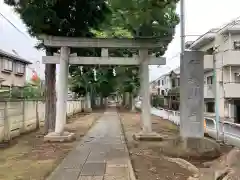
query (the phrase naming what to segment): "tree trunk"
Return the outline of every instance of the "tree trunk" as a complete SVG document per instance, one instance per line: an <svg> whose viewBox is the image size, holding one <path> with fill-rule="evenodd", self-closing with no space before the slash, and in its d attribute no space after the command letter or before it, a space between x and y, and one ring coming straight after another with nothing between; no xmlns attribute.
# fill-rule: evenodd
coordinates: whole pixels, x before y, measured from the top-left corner
<svg viewBox="0 0 240 180"><path fill-rule="evenodd" d="M126 103L125 101L126 99L126 96L125 98L126 94L127 93L123 92L122 105L124 107Z"/></svg>
<svg viewBox="0 0 240 180"><path fill-rule="evenodd" d="M104 99L102 95L100 97L100 107L103 107L104 105Z"/></svg>
<svg viewBox="0 0 240 180"><path fill-rule="evenodd" d="M39 129L40 127L39 117L38 108L38 101L36 101L36 129Z"/></svg>
<svg viewBox="0 0 240 180"><path fill-rule="evenodd" d="M46 64L45 67L45 84L46 82L45 89L45 129L45 134L49 133L47 132L52 132L55 130L56 112L56 90L55 86L56 80L56 64ZM52 53L48 51L47 51L46 55L52 55Z"/></svg>
<svg viewBox="0 0 240 180"><path fill-rule="evenodd" d="M91 99L90 94L91 93L87 92L85 97L86 101L86 108L89 109L91 108Z"/></svg>
<svg viewBox="0 0 240 180"><path fill-rule="evenodd" d="M96 107L96 99L97 99L95 95L92 93L91 94L91 104L92 108Z"/></svg>
<svg viewBox="0 0 240 180"><path fill-rule="evenodd" d="M106 109L108 106L108 98L106 96L104 99L104 105Z"/></svg>
<svg viewBox="0 0 240 180"><path fill-rule="evenodd" d="M129 92L125 92L125 107L130 108L130 93Z"/></svg>
<svg viewBox="0 0 240 180"><path fill-rule="evenodd" d="M130 96L131 100L130 98L131 106L131 111L135 112L135 103L133 93L130 93Z"/></svg>

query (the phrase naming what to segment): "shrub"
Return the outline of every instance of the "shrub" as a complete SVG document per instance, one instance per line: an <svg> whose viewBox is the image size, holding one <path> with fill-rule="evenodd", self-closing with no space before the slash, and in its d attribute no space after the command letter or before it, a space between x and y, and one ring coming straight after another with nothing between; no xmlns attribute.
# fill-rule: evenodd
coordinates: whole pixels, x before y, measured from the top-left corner
<svg viewBox="0 0 240 180"><path fill-rule="evenodd" d="M151 100L151 105L154 107L163 107L164 105L164 97L159 95L152 95Z"/></svg>

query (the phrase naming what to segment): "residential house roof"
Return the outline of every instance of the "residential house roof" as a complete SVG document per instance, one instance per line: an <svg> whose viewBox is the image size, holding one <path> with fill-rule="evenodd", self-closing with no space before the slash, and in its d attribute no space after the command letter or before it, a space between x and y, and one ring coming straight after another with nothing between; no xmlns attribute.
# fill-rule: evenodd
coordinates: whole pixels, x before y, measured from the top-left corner
<svg viewBox="0 0 240 180"><path fill-rule="evenodd" d="M179 67L177 68L176 68L172 70L167 73L162 75L156 79L150 82L150 84L154 84L155 83L163 77L167 76L171 74L173 72L178 75L180 74L180 67Z"/></svg>
<svg viewBox="0 0 240 180"><path fill-rule="evenodd" d="M193 41L190 45L188 41L186 44L186 46L190 49L196 50L200 48L208 43L212 42L215 38L217 33L220 29L214 28L216 29L212 29L199 37L198 39L194 41Z"/></svg>
<svg viewBox="0 0 240 180"><path fill-rule="evenodd" d="M240 20L236 20L232 21L226 25L221 26L223 27L217 28L211 29L211 30L202 35L197 39L194 41L190 42L186 42L185 47L186 45L186 48L194 50L197 50L207 44L213 41L217 35L218 34L225 34L232 33L232 34L236 33L240 33Z"/></svg>
<svg viewBox="0 0 240 180"><path fill-rule="evenodd" d="M180 74L180 67L177 68L171 71L172 72L174 72L176 74Z"/></svg>
<svg viewBox="0 0 240 180"><path fill-rule="evenodd" d="M13 59L17 61L19 61L25 64L33 64L31 62L26 60L27 59L22 58L19 56L14 55L2 50L1 48L0 51L0 56L8 57L9 58Z"/></svg>

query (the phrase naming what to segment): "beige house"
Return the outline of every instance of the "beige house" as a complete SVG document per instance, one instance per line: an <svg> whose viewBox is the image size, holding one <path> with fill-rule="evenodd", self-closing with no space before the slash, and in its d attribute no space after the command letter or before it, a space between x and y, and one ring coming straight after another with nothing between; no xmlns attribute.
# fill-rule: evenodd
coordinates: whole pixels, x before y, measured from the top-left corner
<svg viewBox="0 0 240 180"><path fill-rule="evenodd" d="M233 22L232 23L222 28L217 29L213 29L208 32L197 39L196 41L187 43L187 48L191 50L198 50L207 52L204 58L204 69L205 71L204 76L204 81L205 85L204 89L205 111L212 114L214 117L215 113L215 92L213 84L214 82L214 61L216 66L216 74L217 84L216 88L218 89L219 112L221 120L228 120L232 122L240 123L240 22ZM213 60L215 55L215 61Z"/></svg>
<svg viewBox="0 0 240 180"><path fill-rule="evenodd" d="M22 87L25 85L26 79L26 67L29 63L30 64L32 63L22 58L8 53L0 49L0 79L1 89L10 89L10 87Z"/></svg>
<svg viewBox="0 0 240 180"><path fill-rule="evenodd" d="M174 88L179 86L180 84L180 69L179 67L173 70L168 73L164 74L150 83L150 89L153 94L161 95L163 96L167 96L169 91ZM173 74L177 76L170 76Z"/></svg>

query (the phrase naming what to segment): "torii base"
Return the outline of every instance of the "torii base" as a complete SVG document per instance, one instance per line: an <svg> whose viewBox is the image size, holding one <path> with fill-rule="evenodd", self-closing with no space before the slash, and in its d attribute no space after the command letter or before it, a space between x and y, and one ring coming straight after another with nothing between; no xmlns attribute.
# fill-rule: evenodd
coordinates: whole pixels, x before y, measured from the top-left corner
<svg viewBox="0 0 240 180"><path fill-rule="evenodd" d="M45 137L44 135L44 142L70 142L75 140L76 138L74 133L66 132L65 132L61 134L54 132L50 132L52 133L48 133Z"/></svg>
<svg viewBox="0 0 240 180"><path fill-rule="evenodd" d="M141 132L133 135L133 139L137 141L161 141L167 137L165 136L163 136L155 132L147 132L149 133L143 132Z"/></svg>

